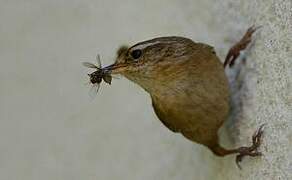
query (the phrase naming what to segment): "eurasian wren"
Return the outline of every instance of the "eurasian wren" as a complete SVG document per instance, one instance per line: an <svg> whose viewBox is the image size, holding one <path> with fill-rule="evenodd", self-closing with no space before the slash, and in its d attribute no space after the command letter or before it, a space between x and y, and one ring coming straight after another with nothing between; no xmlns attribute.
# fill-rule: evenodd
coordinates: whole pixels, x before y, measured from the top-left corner
<svg viewBox="0 0 292 180"><path fill-rule="evenodd" d="M222 156L237 153L236 162L239 163L244 156L257 156L262 154L257 150L261 142L261 136L263 132L262 127L252 136L253 144L249 147L243 147L232 149L226 149L219 145L217 132L227 118L229 111L229 99L230 95L228 82L223 68L228 64L232 65L239 54L251 41L251 37L256 28L253 27L248 29L244 37L234 46L230 49L223 66L212 47L202 43L196 43L189 39L182 37L161 37L138 43L129 48L125 47L120 48L117 54L117 58L115 63L105 68L104 71L114 74L120 74L139 85L149 93L152 99L152 103L155 113L164 125L174 132L180 133L189 140L207 146L215 155Z"/></svg>

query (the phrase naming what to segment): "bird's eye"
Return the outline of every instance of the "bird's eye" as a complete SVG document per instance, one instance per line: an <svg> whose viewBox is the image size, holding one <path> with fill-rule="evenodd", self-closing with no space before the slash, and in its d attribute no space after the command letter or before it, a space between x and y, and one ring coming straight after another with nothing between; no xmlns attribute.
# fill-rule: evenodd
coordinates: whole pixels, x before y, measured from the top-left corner
<svg viewBox="0 0 292 180"><path fill-rule="evenodd" d="M142 53L143 52L139 49L135 50L134 49L131 53L131 55L133 59L137 59L141 57Z"/></svg>

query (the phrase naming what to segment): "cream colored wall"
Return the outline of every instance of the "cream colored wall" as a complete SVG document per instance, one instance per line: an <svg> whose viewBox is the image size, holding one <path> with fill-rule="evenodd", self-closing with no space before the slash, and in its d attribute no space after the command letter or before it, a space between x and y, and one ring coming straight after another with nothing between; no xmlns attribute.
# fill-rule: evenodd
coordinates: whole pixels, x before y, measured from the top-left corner
<svg viewBox="0 0 292 180"><path fill-rule="evenodd" d="M237 172L229 167L229 162L224 162L224 174L222 174L221 179L239 179L246 180L263 179L276 180L274 179L288 180L292 179L292 135L291 131L292 127L292 36L292 0L282 0L278 1L270 0L254 0L238 1L227 0L214 3L214 12L220 17L216 23L223 24L223 37L235 37L242 28L249 24L254 24L262 26L257 35L254 44L246 54L247 62L245 66L241 66L239 74L236 78L232 77L235 72L229 71L232 84L233 90L237 89L233 96L236 106L232 116L234 123L230 123L229 129L232 139L236 141L235 145L245 144L249 143L251 135L256 127L266 122L266 127L264 137L264 141L261 150L264 155L256 160L246 158L242 164L244 170Z"/></svg>
<svg viewBox="0 0 292 180"><path fill-rule="evenodd" d="M286 179L291 175L291 152L288 148L291 143L291 121L291 112L287 109L291 102L291 86L284 85L292 79L287 73L291 65L291 22L290 1L283 2L283 6L271 1L249 1L234 2L227 0L222 2L198 0L177 1L173 0L123 1L60 1L9 1L1 0L0 13L0 146L0 180L44 180L48 179L65 180L96 179L103 180L128 179L182 180L237 179L252 179L258 175ZM256 70L260 83L255 86L259 89L249 88L254 81L244 79L243 87L247 87L249 94L256 94L253 98L245 98L243 89L234 102L243 101L244 108L239 108L241 113L235 113L235 119L241 119L233 127L241 132L239 137L235 135L237 131L231 131L233 139L239 139L237 145L249 142L250 134L263 122L269 122L266 139L263 150L266 155L264 160L256 160L246 159L242 164L245 170L239 171L234 164L234 157L222 159L215 157L205 148L192 143L178 135L171 133L157 119L152 109L149 97L141 88L125 79L114 79L111 86L103 84L97 97L93 100L88 97L89 87L85 85L87 69L81 66L82 61L93 61L96 53L100 53L103 65L113 63L116 49L122 44L132 44L152 37L171 35L180 35L213 45L222 58L231 44L238 39L251 23L266 25L260 34L254 49L248 56L247 69ZM245 102L253 104L254 111ZM228 71L231 80L234 72ZM277 11L284 17L274 15ZM271 36L274 41L268 41ZM257 6L261 11L257 12ZM259 174L256 168L260 168Z"/></svg>

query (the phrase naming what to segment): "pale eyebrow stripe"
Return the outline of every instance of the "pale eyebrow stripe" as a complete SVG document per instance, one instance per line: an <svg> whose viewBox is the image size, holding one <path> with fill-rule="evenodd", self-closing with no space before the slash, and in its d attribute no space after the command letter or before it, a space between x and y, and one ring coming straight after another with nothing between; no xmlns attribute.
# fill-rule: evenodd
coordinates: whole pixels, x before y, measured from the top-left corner
<svg viewBox="0 0 292 180"><path fill-rule="evenodd" d="M140 49L144 49L150 46L161 43L161 41L157 41L153 42L150 42L141 44L133 47L132 50Z"/></svg>

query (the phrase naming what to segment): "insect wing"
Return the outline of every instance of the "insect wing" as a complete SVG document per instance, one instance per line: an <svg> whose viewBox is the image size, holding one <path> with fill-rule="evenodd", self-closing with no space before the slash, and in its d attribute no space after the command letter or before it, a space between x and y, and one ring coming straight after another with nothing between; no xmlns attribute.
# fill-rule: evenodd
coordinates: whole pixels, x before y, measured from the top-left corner
<svg viewBox="0 0 292 180"><path fill-rule="evenodd" d="M97 67L100 68L101 68L101 63L100 56L101 55L97 54L96 59L97 63Z"/></svg>
<svg viewBox="0 0 292 180"><path fill-rule="evenodd" d="M100 68L95 65L89 62L83 62L82 64L86 67L91 68L98 69Z"/></svg>
<svg viewBox="0 0 292 180"><path fill-rule="evenodd" d="M99 83L95 83L95 85L94 83L90 89L89 94L89 95L92 99L95 98L98 91L100 87L100 84Z"/></svg>
<svg viewBox="0 0 292 180"><path fill-rule="evenodd" d="M112 76L110 75L105 75L104 74L103 79L106 83L111 84L112 78Z"/></svg>

